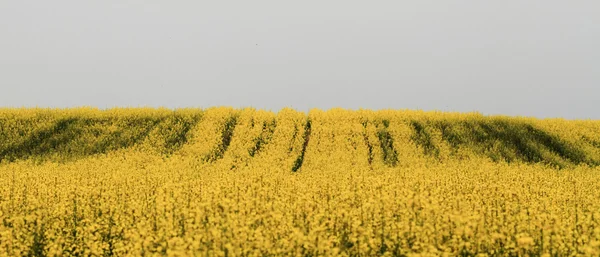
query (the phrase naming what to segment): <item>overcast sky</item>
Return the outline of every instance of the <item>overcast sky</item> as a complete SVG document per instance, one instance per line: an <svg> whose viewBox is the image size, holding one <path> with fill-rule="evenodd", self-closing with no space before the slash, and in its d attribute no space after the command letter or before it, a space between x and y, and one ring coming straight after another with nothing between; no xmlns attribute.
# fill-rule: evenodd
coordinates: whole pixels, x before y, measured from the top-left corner
<svg viewBox="0 0 600 257"><path fill-rule="evenodd" d="M286 106L305 111L310 108L328 109L333 107L381 109L385 108L437 110L544 117L585 118L600 119L600 1L536 1L532 0L486 1L186 1L7 1L0 1L0 106L7 107L141 106L170 107L248 106L276 111Z"/></svg>

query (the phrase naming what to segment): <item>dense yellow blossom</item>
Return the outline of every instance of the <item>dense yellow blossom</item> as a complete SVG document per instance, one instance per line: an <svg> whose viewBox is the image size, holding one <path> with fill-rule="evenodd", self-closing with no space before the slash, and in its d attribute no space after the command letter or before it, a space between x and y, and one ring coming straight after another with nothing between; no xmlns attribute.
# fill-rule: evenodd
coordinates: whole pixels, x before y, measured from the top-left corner
<svg viewBox="0 0 600 257"><path fill-rule="evenodd" d="M600 256L600 121L595 121L486 116L475 113L468 114L393 110L312 110L307 114L286 108L276 113L248 108L179 109L121 108L106 110L80 108L76 109L0 109L0 256L144 256L148 255L191 256L502 256L510 255L561 256L573 255Z"/></svg>

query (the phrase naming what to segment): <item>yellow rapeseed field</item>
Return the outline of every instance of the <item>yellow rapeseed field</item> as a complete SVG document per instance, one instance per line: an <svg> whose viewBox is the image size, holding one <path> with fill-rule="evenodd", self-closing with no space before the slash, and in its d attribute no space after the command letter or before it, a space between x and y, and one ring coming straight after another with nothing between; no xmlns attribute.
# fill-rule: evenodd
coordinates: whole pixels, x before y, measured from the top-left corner
<svg viewBox="0 0 600 257"><path fill-rule="evenodd" d="M600 256L600 121L546 119L400 110L311 110L308 114L290 109L275 112L220 107L204 109L181 109L119 108L104 110L89 108L61 109L0 109L0 256L390 256Z"/></svg>

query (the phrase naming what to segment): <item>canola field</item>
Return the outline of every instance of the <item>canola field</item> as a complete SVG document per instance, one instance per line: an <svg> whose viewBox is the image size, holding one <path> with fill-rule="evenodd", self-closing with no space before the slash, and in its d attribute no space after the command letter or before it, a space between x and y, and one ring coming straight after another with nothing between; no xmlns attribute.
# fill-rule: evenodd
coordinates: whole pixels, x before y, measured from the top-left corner
<svg viewBox="0 0 600 257"><path fill-rule="evenodd" d="M472 113L452 113L399 110L312 110L307 113L284 109L276 113L262 110L219 107L204 109L181 109L119 108L104 110L89 108L61 109L0 109L0 256L600 256L600 121L488 116Z"/></svg>

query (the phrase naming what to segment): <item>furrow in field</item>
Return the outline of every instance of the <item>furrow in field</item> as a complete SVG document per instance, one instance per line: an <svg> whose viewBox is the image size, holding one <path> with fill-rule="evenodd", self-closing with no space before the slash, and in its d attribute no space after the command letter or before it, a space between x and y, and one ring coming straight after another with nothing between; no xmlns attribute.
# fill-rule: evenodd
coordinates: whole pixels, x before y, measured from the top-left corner
<svg viewBox="0 0 600 257"><path fill-rule="evenodd" d="M248 108L243 110L242 110L237 120L237 125L234 130L230 145L221 162L228 169L237 169L247 166L251 159L261 152L262 148L268 144L275 128L274 114L269 112L261 111L257 111L254 109Z"/></svg>
<svg viewBox="0 0 600 257"><path fill-rule="evenodd" d="M305 127L304 128L303 142L302 149L300 154L294 163L294 165L292 168L292 172L297 172L302 166L306 152L307 147L310 141L312 123L310 119L311 118L307 118Z"/></svg>
<svg viewBox="0 0 600 257"><path fill-rule="evenodd" d="M207 162L213 162L221 158L229 145L235 125L238 112L232 108L222 108L210 108L204 111L202 118L198 124L189 132L190 139L178 152L178 156L194 161L199 164Z"/></svg>
<svg viewBox="0 0 600 257"><path fill-rule="evenodd" d="M319 172L336 172L369 169L369 151L367 146L364 141L364 128L362 124L360 115L356 112L339 109L335 109L327 112L316 110L310 112L309 116L311 123L311 127L310 140L307 144L302 167L302 171Z"/></svg>
<svg viewBox="0 0 600 257"><path fill-rule="evenodd" d="M280 111L277 114L261 113L263 122L266 122L266 131L264 128L260 137L256 140L255 145L251 150L254 154L248 164L248 169L253 169L266 170L274 172L289 172L298 157L302 152L304 141L301 135L305 134L306 118L306 114L291 109L285 108Z"/></svg>

